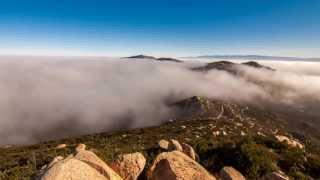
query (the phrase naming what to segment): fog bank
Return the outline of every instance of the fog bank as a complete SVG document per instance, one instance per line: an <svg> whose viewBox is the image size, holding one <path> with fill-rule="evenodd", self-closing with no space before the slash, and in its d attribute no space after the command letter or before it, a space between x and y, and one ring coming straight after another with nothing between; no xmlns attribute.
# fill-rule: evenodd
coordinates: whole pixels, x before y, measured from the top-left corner
<svg viewBox="0 0 320 180"><path fill-rule="evenodd" d="M274 62L273 67L281 69L275 72L242 67L240 69L245 77L237 77L222 71L213 70L207 73L193 72L189 67L202 65L197 63L170 63L145 60L131 60L108 58L67 58L59 57L53 58L25 57L21 58L1 57L0 62L0 112L1 116L0 125L0 144L28 144L46 140L84 134L146 126L155 125L167 120L172 112L166 104L194 95L205 96L212 98L250 103L256 103L273 102L291 104L301 104L307 100L320 101L319 95L320 89L320 72L315 67L320 68L318 64L304 65L302 71L296 64L285 65ZM262 64L271 65L267 62Z"/></svg>

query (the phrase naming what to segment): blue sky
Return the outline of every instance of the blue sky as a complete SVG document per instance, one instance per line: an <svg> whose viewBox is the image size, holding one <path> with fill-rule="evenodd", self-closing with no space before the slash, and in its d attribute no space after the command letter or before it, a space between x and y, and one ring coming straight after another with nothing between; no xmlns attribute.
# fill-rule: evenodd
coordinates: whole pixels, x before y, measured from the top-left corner
<svg viewBox="0 0 320 180"><path fill-rule="evenodd" d="M183 0L80 0L0 0L0 54L66 55L124 56L144 53L159 56L186 56L216 54L251 54L312 57L320 57L320 0L314 0Z"/></svg>

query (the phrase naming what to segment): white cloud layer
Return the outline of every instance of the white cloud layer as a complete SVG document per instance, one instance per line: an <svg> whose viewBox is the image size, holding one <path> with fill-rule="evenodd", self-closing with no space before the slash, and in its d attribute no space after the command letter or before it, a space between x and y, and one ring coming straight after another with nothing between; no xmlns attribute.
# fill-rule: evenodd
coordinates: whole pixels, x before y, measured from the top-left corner
<svg viewBox="0 0 320 180"><path fill-rule="evenodd" d="M166 104L187 97L197 95L226 100L254 103L272 102L292 104L301 103L307 101L320 101L320 64L268 62L262 62L280 70L275 72L262 71L251 68L241 68L245 78L239 78L222 71L211 71L207 73L192 72L188 67L200 64L162 63L153 61L139 60L127 61L123 59L78 58L20 57L7 57L3 56L0 60L0 144L28 144L50 139L118 129L156 125L167 119L170 111Z"/></svg>

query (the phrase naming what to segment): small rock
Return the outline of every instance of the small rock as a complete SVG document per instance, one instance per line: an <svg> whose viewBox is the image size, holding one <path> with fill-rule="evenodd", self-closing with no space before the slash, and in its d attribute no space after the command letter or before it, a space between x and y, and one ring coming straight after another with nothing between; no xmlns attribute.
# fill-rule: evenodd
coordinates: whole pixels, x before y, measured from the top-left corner
<svg viewBox="0 0 320 180"><path fill-rule="evenodd" d="M262 136L264 136L265 138L266 135L260 132L257 132L257 135Z"/></svg>
<svg viewBox="0 0 320 180"><path fill-rule="evenodd" d="M47 165L43 165L40 170L40 174L43 174L41 172L45 170L46 168L47 170L48 165L46 164Z"/></svg>
<svg viewBox="0 0 320 180"><path fill-rule="evenodd" d="M56 146L56 149L62 149L67 147L67 145L65 144L60 144Z"/></svg>
<svg viewBox="0 0 320 180"><path fill-rule="evenodd" d="M220 135L220 132L219 131L215 131L212 133L215 137L216 136Z"/></svg>
<svg viewBox="0 0 320 180"><path fill-rule="evenodd" d="M182 129L185 129L187 127L185 126L181 126Z"/></svg>
<svg viewBox="0 0 320 180"><path fill-rule="evenodd" d="M240 134L242 135L240 136L245 136L247 134L243 131L242 130Z"/></svg>
<svg viewBox="0 0 320 180"><path fill-rule="evenodd" d="M169 144L170 143L166 140L163 140L163 139L158 142L159 147L165 150L168 150Z"/></svg>
<svg viewBox="0 0 320 180"><path fill-rule="evenodd" d="M238 171L232 167L223 167L225 168L221 169L220 174L220 179L223 180L245 180L245 177Z"/></svg>
<svg viewBox="0 0 320 180"><path fill-rule="evenodd" d="M82 151L86 149L86 145L84 144L78 144L76 148L75 147L76 152L78 152Z"/></svg>
<svg viewBox="0 0 320 180"><path fill-rule="evenodd" d="M289 177L284 174L277 172L273 172L271 173L266 175L261 179L264 180L289 180Z"/></svg>

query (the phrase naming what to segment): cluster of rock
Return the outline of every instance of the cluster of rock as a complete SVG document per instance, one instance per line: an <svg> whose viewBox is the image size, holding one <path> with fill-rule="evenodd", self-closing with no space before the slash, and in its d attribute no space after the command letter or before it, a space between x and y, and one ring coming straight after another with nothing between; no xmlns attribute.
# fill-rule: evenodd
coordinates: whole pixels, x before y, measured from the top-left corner
<svg viewBox="0 0 320 180"><path fill-rule="evenodd" d="M74 180L88 180L92 179L103 180L137 180L145 168L146 164L146 158L139 152L129 154L119 155L113 162L108 165L103 161L94 153L92 151L86 150L86 146L83 144L79 144L76 148L75 153L65 158L58 156L54 158L52 162L42 168L39 174L39 180L61 180L65 179ZM238 171L232 167L224 167L218 175L214 176L211 174L197 162L198 158L197 154L191 146L184 143L180 144L177 140L172 139L171 141L163 140L159 141L159 147L163 149L165 152L160 153L154 160L146 172L146 179L151 180L195 180L214 180L218 179L223 180L245 180L245 177ZM262 179L267 180L287 180L288 178L281 174L273 172Z"/></svg>
<svg viewBox="0 0 320 180"><path fill-rule="evenodd" d="M304 148L304 145L297 141L298 140L290 139L289 137L281 135L276 135L275 137L279 142L283 142L288 144L288 145L292 147L296 147L302 149Z"/></svg>

